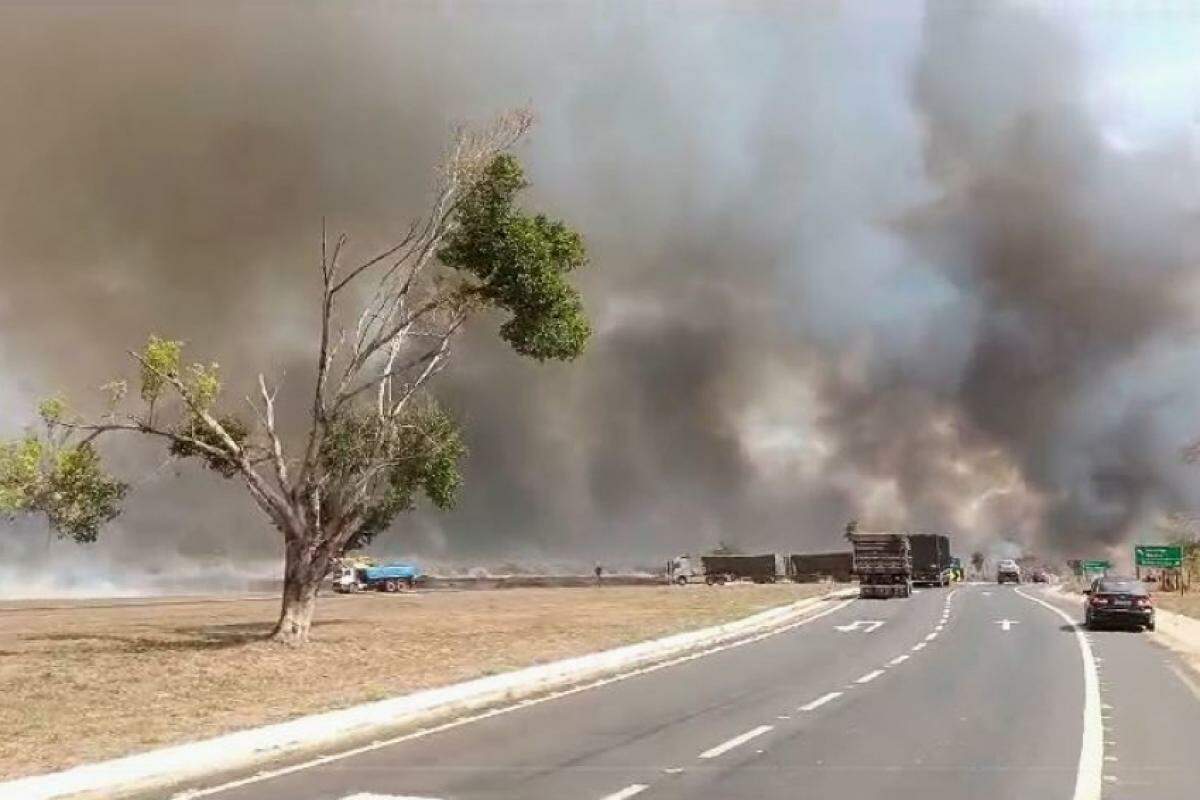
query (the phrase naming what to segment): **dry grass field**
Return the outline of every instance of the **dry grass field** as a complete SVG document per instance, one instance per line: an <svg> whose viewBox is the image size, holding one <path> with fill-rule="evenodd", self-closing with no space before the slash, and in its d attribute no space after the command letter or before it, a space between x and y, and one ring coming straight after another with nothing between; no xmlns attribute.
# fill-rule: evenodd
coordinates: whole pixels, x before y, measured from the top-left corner
<svg viewBox="0 0 1200 800"><path fill-rule="evenodd" d="M275 620L275 600L196 600L133 604L7 604L0 615L0 778L30 774L436 686L717 623L828 591L828 586L783 584L726 586L565 588L322 596L311 646L297 651L260 640Z"/></svg>
<svg viewBox="0 0 1200 800"><path fill-rule="evenodd" d="M1181 594L1174 592L1154 592L1154 603L1159 607L1167 610L1197 618L1200 618L1200 592L1192 591L1185 594Z"/></svg>

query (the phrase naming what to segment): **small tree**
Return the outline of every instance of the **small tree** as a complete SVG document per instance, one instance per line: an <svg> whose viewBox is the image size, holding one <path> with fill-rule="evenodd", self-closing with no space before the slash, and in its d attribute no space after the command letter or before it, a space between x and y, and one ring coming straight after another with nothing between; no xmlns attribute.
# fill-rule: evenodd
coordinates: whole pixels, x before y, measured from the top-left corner
<svg viewBox="0 0 1200 800"><path fill-rule="evenodd" d="M329 243L322 232L320 267L323 290L310 409L304 431L288 446L276 420L276 392L261 373L249 423L222 404L222 385L217 364L185 364L181 342L152 336L141 351L129 353L140 369L137 408L126 411L126 382L108 383L108 409L98 420L83 420L57 398L41 403L42 432L0 444L0 512L45 514L54 532L81 542L94 542L102 525L118 515L129 486L105 473L93 444L99 435L127 431L163 440L174 457L198 459L206 467L241 483L284 539L285 577L280 617L271 636L282 643L299 644L308 640L317 591L333 559L368 542L424 494L437 508L452 506L461 482L458 465L465 449L455 422L426 394L427 383L447 365L453 340L468 318L489 307L507 314L499 333L518 353L539 360L576 358L590 335L580 300L566 276L587 261L581 236L558 221L521 211L514 200L527 183L511 149L531 127L532 115L523 109L504 115L486 128L459 130L440 171L437 191L427 215L390 246L347 269L347 236ZM352 325L343 327L339 310L346 301L360 303Z"/></svg>

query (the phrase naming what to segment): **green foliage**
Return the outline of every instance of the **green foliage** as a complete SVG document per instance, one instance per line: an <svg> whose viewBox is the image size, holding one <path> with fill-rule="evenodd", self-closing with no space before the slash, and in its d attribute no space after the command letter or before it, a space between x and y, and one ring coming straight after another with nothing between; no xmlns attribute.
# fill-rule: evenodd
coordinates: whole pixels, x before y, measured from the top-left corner
<svg viewBox="0 0 1200 800"><path fill-rule="evenodd" d="M321 450L322 464L333 485L352 485L371 475L366 508L360 524L351 537L347 550L361 547L386 528L397 515L414 507L418 494L422 493L436 506L443 509L453 507L461 482L459 461L466 451L457 424L449 415L434 405L407 413L398 421L382 420L376 414L364 411L349 411L331 422Z"/></svg>
<svg viewBox="0 0 1200 800"><path fill-rule="evenodd" d="M219 364L213 363L206 367L200 363L191 365L186 383L190 397L197 406L206 410L210 409L216 400L221 388L221 383L219 379Z"/></svg>
<svg viewBox="0 0 1200 800"><path fill-rule="evenodd" d="M217 472L228 479L238 473L238 463L230 456L225 454L227 447L226 442L195 414L173 431L178 435L183 436L222 451L220 455L205 450L190 442L177 439L171 441L169 452L177 458L198 457L204 461L206 467ZM217 421L230 437L239 447L243 446L250 433L248 426L233 414L217 417Z"/></svg>
<svg viewBox="0 0 1200 800"><path fill-rule="evenodd" d="M161 394L166 382L166 377L175 377L179 376L182 342L162 339L155 335L151 335L142 354L141 387L141 397L148 403L153 404Z"/></svg>
<svg viewBox="0 0 1200 800"><path fill-rule="evenodd" d="M81 543L95 541L101 526L119 515L120 503L128 492L128 485L109 477L102 468L99 456L89 442L56 449L31 435L17 442L0 442L0 512L11 516L20 513L44 513L52 529L63 537L70 537Z"/></svg>
<svg viewBox="0 0 1200 800"><path fill-rule="evenodd" d="M565 277L587 261L581 236L560 221L526 214L514 206L515 195L527 185L520 165L512 155L497 155L457 207L457 226L437 255L445 265L472 275L480 282L478 294L486 301L512 314L501 328L501 335L517 352L540 360L551 359L570 360L579 355L591 333L578 293Z"/></svg>
<svg viewBox="0 0 1200 800"><path fill-rule="evenodd" d="M0 513L11 515L17 512L30 510L30 505L37 493L37 488L42 476L41 469L45 448L40 440L32 436L27 436L20 440L10 442L0 441Z"/></svg>
<svg viewBox="0 0 1200 800"><path fill-rule="evenodd" d="M56 396L42 400L38 406L38 414L45 424L49 426L53 426L63 421L67 410L66 401L59 396Z"/></svg>

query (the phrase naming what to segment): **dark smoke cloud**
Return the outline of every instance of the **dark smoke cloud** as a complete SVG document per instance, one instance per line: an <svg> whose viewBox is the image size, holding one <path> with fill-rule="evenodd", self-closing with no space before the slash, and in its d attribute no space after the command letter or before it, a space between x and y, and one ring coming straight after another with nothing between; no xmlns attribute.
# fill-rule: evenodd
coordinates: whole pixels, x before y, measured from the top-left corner
<svg viewBox="0 0 1200 800"><path fill-rule="evenodd" d="M1165 510L1187 509L1196 496L1176 450L1195 433L1193 224L1195 161L1182 138L1139 150L1118 145L1087 105L1096 81L1074 19L994 4L865 5L715 4L362 4L348 5L28 6L0 10L0 240L3 426L15 431L33 398L57 390L84 397L152 330L188 339L195 357L221 360L235 388L264 367L299 392L311 355L316 243L323 214L365 252L418 211L449 125L532 100L543 121L522 153L535 184L529 198L586 231L594 263L581 278L598 336L576 365L530 365L501 348L488 324L473 330L438 390L467 424L471 447L463 505L452 514L414 514L379 543L380 550L457 563L485 560L647 562L725 540L756 548L836 547L844 520L954 530L968 547L1006 540L1066 554L1127 539ZM192 569L209 575L273 557L277 543L241 493L187 465L164 464L158 450L128 443L111 453L139 485L126 514L92 552L114 572ZM24 523L0 536L3 560L36 571L81 557Z"/></svg>

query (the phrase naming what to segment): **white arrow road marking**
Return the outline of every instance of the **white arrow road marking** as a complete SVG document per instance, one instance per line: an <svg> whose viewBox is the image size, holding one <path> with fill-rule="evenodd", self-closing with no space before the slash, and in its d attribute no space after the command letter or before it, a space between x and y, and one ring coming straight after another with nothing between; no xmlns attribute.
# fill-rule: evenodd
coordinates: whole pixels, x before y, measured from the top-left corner
<svg viewBox="0 0 1200 800"><path fill-rule="evenodd" d="M843 692L830 692L804 705L799 707L799 711L811 711L841 696Z"/></svg>
<svg viewBox="0 0 1200 800"><path fill-rule="evenodd" d="M851 624L836 626L834 627L841 632L851 632L859 630L859 626L864 626L863 632L870 633L876 630L880 627L885 624L884 621L874 620L857 620Z"/></svg>
<svg viewBox="0 0 1200 800"><path fill-rule="evenodd" d="M640 793L648 788L648 785L640 784L633 784L617 792L605 796L602 800L626 800Z"/></svg>
<svg viewBox="0 0 1200 800"><path fill-rule="evenodd" d="M1000 620L996 620L995 622L1000 625L1003 631L1011 631L1011 625L1020 624L1020 621L1016 620L1012 620L1005 618Z"/></svg>
<svg viewBox="0 0 1200 800"><path fill-rule="evenodd" d="M773 730L773 726L769 725L762 725L755 728L705 751L698 758L707 759L715 758L763 734Z"/></svg>

